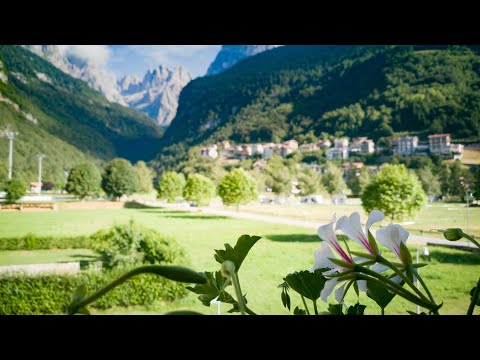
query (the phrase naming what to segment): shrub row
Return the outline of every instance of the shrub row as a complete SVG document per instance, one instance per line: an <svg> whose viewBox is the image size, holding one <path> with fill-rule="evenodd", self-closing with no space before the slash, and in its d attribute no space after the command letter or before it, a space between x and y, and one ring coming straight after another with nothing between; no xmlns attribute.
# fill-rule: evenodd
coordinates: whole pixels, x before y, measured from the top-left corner
<svg viewBox="0 0 480 360"><path fill-rule="evenodd" d="M87 271L77 276L61 275L54 275L31 277L22 276L10 277L0 277L0 314L22 314L26 315L41 314L60 314L65 313L66 305L70 302L70 298L75 288L82 284L86 284L89 295L125 272L126 270L115 269L111 271ZM128 280L123 284L106 294L91 305L92 308L105 309L117 306L142 305L152 305L158 300L166 300L171 301L186 295L185 285L151 274L143 274Z"/></svg>
<svg viewBox="0 0 480 360"><path fill-rule="evenodd" d="M64 237L37 237L35 234L29 233L22 237L12 238L0 238L0 250L27 250L58 249L74 249L79 248L86 249L91 248L92 239L88 236Z"/></svg>

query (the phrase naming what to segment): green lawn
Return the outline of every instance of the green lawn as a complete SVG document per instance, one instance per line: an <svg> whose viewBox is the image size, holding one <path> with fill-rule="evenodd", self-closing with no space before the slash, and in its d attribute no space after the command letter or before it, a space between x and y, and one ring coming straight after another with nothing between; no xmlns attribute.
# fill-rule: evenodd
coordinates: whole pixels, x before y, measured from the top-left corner
<svg viewBox="0 0 480 360"><path fill-rule="evenodd" d="M412 219L406 219L404 227L413 234L420 235L423 230L423 235L428 236L443 238L443 234L436 232L429 232L430 230L458 227L467 230L467 209L464 204L448 204L436 203L427 205ZM348 215L355 211L360 212L363 221L366 221L367 216L360 205L290 205L286 206L272 205L249 204L240 206L240 211L271 215L276 215L291 218L326 223L331 219L333 213L336 212L337 218L344 215ZM469 233L480 238L480 208L468 208L469 216ZM389 221L385 220L383 225L387 225ZM414 225L409 223L414 221Z"/></svg>
<svg viewBox="0 0 480 360"><path fill-rule="evenodd" d="M160 209L130 209L114 210L102 209L100 210L62 210L55 212L0 213L0 237L22 236L31 231L39 236L68 236L88 234L116 223L122 223L133 219L162 233L173 237L185 247L191 259L192 267L198 271L210 271L220 268L213 258L213 249L222 247L227 241L233 245L238 237L243 234L264 236L255 246L245 261L240 273L242 290L246 293L250 308L260 314L289 314L283 307L280 298L280 291L277 287L288 273L298 270L309 269L313 263L313 251L320 245L315 231L303 228L185 212ZM456 250L438 249L431 248L432 260L431 264L421 270L424 277L437 301L445 303L441 313L460 314L465 313L468 306L468 292L474 285L480 274L480 255L476 253L461 252ZM216 313L216 309L203 307L194 294L176 303L168 303L149 308L141 307L125 309L113 309L102 313L150 314L179 309L190 309L211 314ZM62 261L72 255L82 254L87 256L91 254L82 250L72 250L71 254L60 251L49 252L53 256L48 260ZM396 299L387 309L387 313L404 313L404 302ZM378 310L366 296L361 293L361 302L369 305L366 313L378 313ZM292 307L302 304L299 298L292 296ZM347 299L351 304L355 297L352 292ZM415 305L409 305L408 310L415 310ZM222 305L223 312L228 309L227 305ZM325 310L326 306L322 304L318 308ZM22 257L23 252L15 252Z"/></svg>

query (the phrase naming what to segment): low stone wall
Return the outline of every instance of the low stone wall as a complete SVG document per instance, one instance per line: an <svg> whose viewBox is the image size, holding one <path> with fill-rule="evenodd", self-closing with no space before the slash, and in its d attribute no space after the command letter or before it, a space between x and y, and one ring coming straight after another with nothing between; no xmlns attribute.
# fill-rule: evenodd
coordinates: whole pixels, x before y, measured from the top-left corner
<svg viewBox="0 0 480 360"><path fill-rule="evenodd" d="M60 263L40 264L18 265L4 266L0 266L0 274L17 275L21 275L19 274L30 276L49 274L76 274L80 272L80 262L69 262L67 263Z"/></svg>

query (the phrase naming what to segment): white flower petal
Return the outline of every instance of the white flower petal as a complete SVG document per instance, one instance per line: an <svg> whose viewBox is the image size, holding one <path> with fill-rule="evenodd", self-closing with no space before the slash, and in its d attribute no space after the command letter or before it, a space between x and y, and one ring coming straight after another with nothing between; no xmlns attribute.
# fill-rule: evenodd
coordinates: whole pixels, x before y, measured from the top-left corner
<svg viewBox="0 0 480 360"><path fill-rule="evenodd" d="M324 287L321 292L321 300L326 303L327 303L328 296L331 294L338 282L337 278L332 278L334 279L327 280L325 283Z"/></svg>
<svg viewBox="0 0 480 360"><path fill-rule="evenodd" d="M328 242L329 244L332 240L332 238L336 238L335 233L333 227L333 223L328 223L328 224L320 226L317 230L317 234L322 240Z"/></svg>
<svg viewBox="0 0 480 360"><path fill-rule="evenodd" d="M372 266L371 270L377 273L380 273L385 271L389 269L389 267L385 265L377 263L376 264Z"/></svg>
<svg viewBox="0 0 480 360"><path fill-rule="evenodd" d="M409 234L409 232L404 229L401 225L397 224L393 225L396 226L399 232L400 241L406 244Z"/></svg>
<svg viewBox="0 0 480 360"><path fill-rule="evenodd" d="M321 249L314 252L314 264L312 268L311 267L310 272L313 272L318 269L324 268L328 268L332 269L337 267L336 266L333 262L328 259L331 258L335 258L335 257L331 249L326 242L322 242L321 245Z"/></svg>
<svg viewBox="0 0 480 360"><path fill-rule="evenodd" d="M358 243L363 247L370 253L373 254L373 252L366 236L362 229L360 221L360 216L358 212L354 212L348 217L344 216L337 221L336 229L340 230L346 234L350 239Z"/></svg>
<svg viewBox="0 0 480 360"><path fill-rule="evenodd" d="M365 280L358 280L357 283L358 287L360 291L365 292L367 291L367 281Z"/></svg>
<svg viewBox="0 0 480 360"><path fill-rule="evenodd" d="M372 210L369 215L366 225L366 234L368 237L368 232L370 228L374 223L384 220L385 217L383 212L382 212L378 210Z"/></svg>
<svg viewBox="0 0 480 360"><path fill-rule="evenodd" d="M376 238L378 242L389 249L393 252L400 258L400 241L401 243L399 230L394 224L390 224L385 228L377 230L376 234Z"/></svg>
<svg viewBox="0 0 480 360"><path fill-rule="evenodd" d="M345 283L335 291L335 298L339 304L342 300L344 295L345 289L345 285L346 285Z"/></svg>

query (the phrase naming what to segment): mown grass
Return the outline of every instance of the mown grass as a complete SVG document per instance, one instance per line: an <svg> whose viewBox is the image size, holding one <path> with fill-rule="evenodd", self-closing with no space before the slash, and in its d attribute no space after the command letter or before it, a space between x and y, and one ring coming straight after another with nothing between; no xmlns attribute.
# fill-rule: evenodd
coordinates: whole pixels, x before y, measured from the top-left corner
<svg viewBox="0 0 480 360"><path fill-rule="evenodd" d="M432 232L429 230L444 229L450 227L458 227L467 230L467 209L465 204L447 203L448 204L437 203L433 204L427 204L413 219L405 219L404 227L413 234L440 238L444 238L442 234L437 232ZM272 205L250 204L240 206L240 211L262 214L279 216L310 221L315 221L322 225L331 219L333 213L335 212L337 216L348 215L355 211L359 212L362 216L362 220L366 221L367 215L359 205ZM480 236L480 208L468 208L469 233L475 236ZM382 225L387 225L389 221L385 220Z"/></svg>
<svg viewBox="0 0 480 360"><path fill-rule="evenodd" d="M132 219L174 238L185 247L190 257L193 268L198 271L215 271L220 267L213 258L214 250L223 248L224 243L234 244L241 234L259 235L263 237L252 250L242 266L240 277L243 292L247 294L250 308L260 314L289 314L283 307L280 298L280 291L277 287L285 276L291 272L309 269L313 263L313 251L320 245L313 230L290 226L237 219L162 209L129 209L115 210L61 210L57 212L0 213L0 237L24 236L28 231L40 236L64 236L87 235L116 223L123 223ZM444 306L440 312L450 314L464 314L468 306L469 292L476 282L480 273L480 254L440 248L429 248L432 255L429 265L421 270L426 282L438 302L444 302ZM216 314L216 307L205 308L197 299L195 294L190 294L186 298L174 303L160 303L153 307L118 308L96 313L107 314L158 314L177 309L188 309L210 314ZM396 298L386 310L386 314L405 314L405 308L414 311L416 307ZM368 305L367 314L379 314L379 309L362 293L359 301ZM301 305L301 300L292 294L292 306ZM347 302L353 303L357 300L353 292L347 297ZM62 253L52 252L49 261L55 261L55 256ZM16 252L18 259L24 258L23 252ZM222 313L230 308L223 303ZM318 307L321 311L327 308L323 303ZM443 226L450 225L444 221Z"/></svg>

